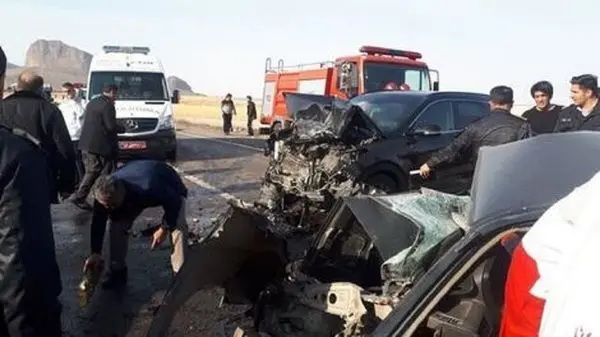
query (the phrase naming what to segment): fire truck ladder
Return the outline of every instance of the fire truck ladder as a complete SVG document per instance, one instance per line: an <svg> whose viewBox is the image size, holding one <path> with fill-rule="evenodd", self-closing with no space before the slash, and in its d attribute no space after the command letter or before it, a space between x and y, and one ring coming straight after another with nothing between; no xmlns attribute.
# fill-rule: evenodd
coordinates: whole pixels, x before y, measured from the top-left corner
<svg viewBox="0 0 600 337"><path fill-rule="evenodd" d="M284 66L284 62L283 59L279 59L278 62L277 67L273 67L271 58L267 58L265 64L265 73L275 73L285 71L291 71L295 70L300 71L309 68L316 68L320 69L330 67L336 64L332 61L327 61L310 63L294 65L290 66Z"/></svg>

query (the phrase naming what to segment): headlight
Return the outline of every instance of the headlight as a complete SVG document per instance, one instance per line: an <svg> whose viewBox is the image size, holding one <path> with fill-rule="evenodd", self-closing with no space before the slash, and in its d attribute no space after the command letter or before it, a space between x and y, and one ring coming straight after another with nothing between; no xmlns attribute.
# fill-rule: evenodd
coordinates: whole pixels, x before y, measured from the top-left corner
<svg viewBox="0 0 600 337"><path fill-rule="evenodd" d="M159 129L163 130L166 129L172 129L174 126L173 120L173 116L171 115L165 115L159 122Z"/></svg>

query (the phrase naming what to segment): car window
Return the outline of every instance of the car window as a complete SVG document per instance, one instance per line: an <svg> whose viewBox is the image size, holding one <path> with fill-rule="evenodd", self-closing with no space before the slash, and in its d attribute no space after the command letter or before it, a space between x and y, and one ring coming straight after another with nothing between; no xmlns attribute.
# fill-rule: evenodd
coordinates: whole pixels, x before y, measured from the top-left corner
<svg viewBox="0 0 600 337"><path fill-rule="evenodd" d="M460 130L466 127L466 126L484 116L490 112L489 105L482 102L468 102L456 102L454 114L455 129Z"/></svg>
<svg viewBox="0 0 600 337"><path fill-rule="evenodd" d="M454 128L452 109L451 103L449 101L445 101L441 102L434 103L428 107L426 109L417 119L413 127L413 129L421 128L427 126L435 125L439 127L441 132L453 130Z"/></svg>

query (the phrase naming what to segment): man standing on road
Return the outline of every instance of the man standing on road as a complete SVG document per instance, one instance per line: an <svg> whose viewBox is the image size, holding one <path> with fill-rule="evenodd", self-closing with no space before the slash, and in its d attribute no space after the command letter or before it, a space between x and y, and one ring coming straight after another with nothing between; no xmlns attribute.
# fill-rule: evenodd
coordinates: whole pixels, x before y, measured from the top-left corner
<svg viewBox="0 0 600 337"><path fill-rule="evenodd" d="M232 100L232 96L229 92L221 103L221 107L223 122L223 130L225 135L229 135L233 131L232 120L234 115L236 115L236 111L235 106Z"/></svg>
<svg viewBox="0 0 600 337"><path fill-rule="evenodd" d="M68 129L76 154L76 163L79 180L83 179L84 169L81 154L81 152L78 148L78 143L84 118L84 109L77 91L73 84L69 82L65 82L62 87L67 96L65 100L63 100L59 106Z"/></svg>
<svg viewBox="0 0 600 337"><path fill-rule="evenodd" d="M510 87L504 86L498 86L491 89L489 104L492 111L490 114L468 125L460 135L450 144L446 147L434 153L428 161L420 167L420 173L423 178L428 178L432 170L440 164L454 162L464 155L467 155L472 163L476 163L478 152L482 146L491 146L503 144L529 137L531 134L531 128L528 122L511 114L511 110L513 105L513 91Z"/></svg>
<svg viewBox="0 0 600 337"><path fill-rule="evenodd" d="M584 130L591 131L600 131L600 113L598 81L596 76L589 74L584 75L576 76L571 79L571 98L574 104L565 108L560 112L557 123L555 128L555 132L563 132Z"/></svg>
<svg viewBox="0 0 600 337"><path fill-rule="evenodd" d="M535 102L535 106L523 113L522 117L528 120L534 133L536 134L549 133L553 133L559 114L563 107L559 105L552 104L551 100L553 96L553 87L551 83L547 81L541 81L534 84L531 88L530 93Z"/></svg>
<svg viewBox="0 0 600 337"><path fill-rule="evenodd" d="M257 115L256 106L252 99L252 98L249 94L247 97L247 123L248 135L253 137L254 133L253 127L252 125L253 121L257 118Z"/></svg>
<svg viewBox="0 0 600 337"><path fill-rule="evenodd" d="M64 198L73 192L77 186L76 157L65 121L60 110L40 94L44 83L43 78L31 70L24 70L18 77L16 92L5 99L3 105L3 110L0 116L0 122L10 128L18 128L25 131L41 142L41 146L48 155L51 168L48 172L50 183L58 182L49 190L51 202L58 203L58 193Z"/></svg>
<svg viewBox="0 0 600 337"><path fill-rule="evenodd" d="M126 132L124 127L117 123L116 116L115 103L118 89L116 85L112 84L104 87L100 96L90 101L87 105L85 111L85 117L78 146L82 153L85 173L78 189L69 200L77 206L86 210L91 210L91 206L87 202L88 195L99 176L112 173L116 168L118 157L118 133Z"/></svg>
<svg viewBox="0 0 600 337"><path fill-rule="evenodd" d="M62 290L60 274L56 259L51 217L49 194L42 191L51 189L48 178L48 159L32 136L23 131L0 126L0 171L2 175L0 182L0 336L13 337L58 337L62 335L61 322L61 305L58 298ZM7 63L5 54L0 47L0 93L4 91L5 74Z"/></svg>
<svg viewBox="0 0 600 337"><path fill-rule="evenodd" d="M144 160L136 160L128 163L110 175L99 178L95 191L91 230L91 257L87 260L85 269L90 268L101 259L101 253L107 220L110 220L110 268L107 280L103 283L103 287L107 289L120 288L127 283L126 255L129 232L134 221L146 208L162 206L164 210L164 215L161 226L153 233L152 248L158 247L170 233L172 245L171 263L174 274L178 272L184 261L187 250L186 202L188 191L178 174L172 167L162 161Z"/></svg>

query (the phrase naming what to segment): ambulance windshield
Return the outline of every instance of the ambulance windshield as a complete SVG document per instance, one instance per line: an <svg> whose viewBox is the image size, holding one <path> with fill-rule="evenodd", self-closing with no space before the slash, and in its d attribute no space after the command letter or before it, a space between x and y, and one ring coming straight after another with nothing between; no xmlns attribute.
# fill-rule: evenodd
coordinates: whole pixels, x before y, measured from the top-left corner
<svg viewBox="0 0 600 337"><path fill-rule="evenodd" d="M100 72L92 72L89 87L90 97L92 98L101 93L103 86L110 84L115 84L119 88L118 93L118 100L131 100L154 101L169 101L169 96L166 87L165 79L163 73L143 72L108 72L102 71Z"/></svg>
<svg viewBox="0 0 600 337"><path fill-rule="evenodd" d="M402 64L366 62L364 66L364 80L365 92L396 88L400 88L400 90L404 90L427 91L431 90L429 75L426 68L412 67Z"/></svg>

